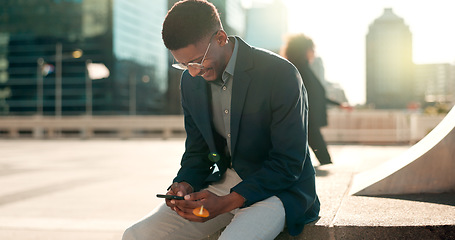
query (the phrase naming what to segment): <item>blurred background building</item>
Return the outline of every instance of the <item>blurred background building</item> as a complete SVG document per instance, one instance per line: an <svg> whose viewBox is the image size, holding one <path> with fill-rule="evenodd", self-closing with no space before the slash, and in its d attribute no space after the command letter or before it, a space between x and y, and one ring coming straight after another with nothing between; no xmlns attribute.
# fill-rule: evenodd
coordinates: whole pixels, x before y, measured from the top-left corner
<svg viewBox="0 0 455 240"><path fill-rule="evenodd" d="M283 43L283 37L288 33L288 20L287 9L282 0L272 0L274 1L265 2L253 1L251 6L247 9L246 33L245 40L253 46L267 49L274 52L278 53Z"/></svg>
<svg viewBox="0 0 455 240"><path fill-rule="evenodd" d="M379 109L399 109L405 108L411 102L417 100L415 94L414 74L414 69L412 57L412 35L404 20L393 13L392 9L386 7L382 16L378 18L370 25L368 33L366 37L366 103L374 106Z"/></svg>
<svg viewBox="0 0 455 240"><path fill-rule="evenodd" d="M425 105L430 105L434 103L455 103L455 66L447 63L434 64L416 64L415 72L416 90L416 94L419 98L421 103Z"/></svg>
<svg viewBox="0 0 455 240"><path fill-rule="evenodd" d="M161 22L167 11L167 0L139 0L135 1L119 0L52 0L28 1L2 0L0 6L0 91L10 90L2 112L12 115L29 115L37 113L39 103L42 96L42 113L46 115L78 115L86 113L87 101L86 61L103 64L109 69L110 75L104 78L92 81L92 104L93 114L162 114L165 107L165 92L167 88L167 52L161 41ZM38 82L42 78L42 95L40 97ZM39 58L43 61L39 70Z"/></svg>
<svg viewBox="0 0 455 240"><path fill-rule="evenodd" d="M66 136L80 136L84 138L119 135L123 138L161 135L165 138L184 133L182 116L113 116L118 115L182 115L179 84L182 71L171 68L174 59L162 42L161 33L163 19L176 0L36 0L32 1L4 0L0 2L0 115L10 115L0 118L0 136L16 137L29 136L40 138ZM329 111L329 125L324 135L331 141L374 141L403 142L416 140L434 126L422 127L408 116L417 113L446 113L455 101L455 65L447 63L413 64L412 56L412 34L404 19L396 15L391 8L386 8L381 16L371 23L366 37L365 74L367 101L372 110L358 104L355 111L346 111L334 108ZM229 35L238 35L254 46L278 52L288 31L290 6L285 0L211 0L219 10L224 28ZM340 102L347 102L344 90L334 79L327 79L328 72L324 65L324 55L318 55L311 67L325 87L328 98ZM94 78L89 70L96 64L105 66L108 73ZM351 64L351 57L348 53L338 65L345 67ZM341 49L331 52L340 55L344 53ZM48 117L26 117L43 114ZM417 134L412 133L416 129L422 132ZM100 117L84 117L92 114ZM407 108L414 111L401 111ZM113 115L106 118L100 115ZM396 118L390 118L391 112ZM69 116L63 118L52 116Z"/></svg>

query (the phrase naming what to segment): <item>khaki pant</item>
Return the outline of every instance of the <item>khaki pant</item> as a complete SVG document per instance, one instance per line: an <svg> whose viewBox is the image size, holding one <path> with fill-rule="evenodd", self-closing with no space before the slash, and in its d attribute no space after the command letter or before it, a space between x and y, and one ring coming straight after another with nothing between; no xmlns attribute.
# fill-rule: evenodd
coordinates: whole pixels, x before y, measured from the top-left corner
<svg viewBox="0 0 455 240"><path fill-rule="evenodd" d="M181 240L179 239L197 240L202 239L216 232L224 227L226 227L219 239L228 240L233 240L274 239L283 229L285 225L285 211L282 202L275 196L256 203L249 207L240 209L236 209L228 213L223 214L203 223L189 221L183 218L178 215L163 203L155 209L147 216L126 230L123 236L123 240ZM240 182L241 179L234 170L229 168L221 181L209 186L207 189L217 195L221 196L229 194L231 188Z"/></svg>

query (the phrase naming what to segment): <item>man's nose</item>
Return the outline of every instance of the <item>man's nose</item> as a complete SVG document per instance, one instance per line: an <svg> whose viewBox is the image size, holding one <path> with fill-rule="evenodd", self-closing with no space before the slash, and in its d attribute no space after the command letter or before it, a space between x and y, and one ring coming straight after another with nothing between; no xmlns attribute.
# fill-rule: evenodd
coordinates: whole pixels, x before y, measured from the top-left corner
<svg viewBox="0 0 455 240"><path fill-rule="evenodd" d="M204 69L200 69L192 67L188 67L188 70L191 76L194 77L199 76L203 74L204 74L205 70Z"/></svg>

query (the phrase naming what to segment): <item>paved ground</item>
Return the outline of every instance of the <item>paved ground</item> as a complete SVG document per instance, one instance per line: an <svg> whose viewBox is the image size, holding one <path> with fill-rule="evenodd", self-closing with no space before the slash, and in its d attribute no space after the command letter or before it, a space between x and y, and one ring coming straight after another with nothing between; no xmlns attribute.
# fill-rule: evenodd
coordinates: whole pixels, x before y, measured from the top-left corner
<svg viewBox="0 0 455 240"><path fill-rule="evenodd" d="M163 200L155 198L155 193L163 193L177 171L180 157L183 151L184 139L162 140L43 140L0 140L0 239L42 240L73 239L120 239L125 228L146 214ZM407 150L409 146L330 145L329 149L336 164L317 168L317 187L323 206L320 220L306 232L316 231L320 228L378 227L453 226L455 221L455 194L389 197L360 197L347 195L352 178L355 173L371 168ZM326 232L327 236L319 234L321 239L342 239L341 234L348 239L361 239L352 237L354 232L333 232Z"/></svg>

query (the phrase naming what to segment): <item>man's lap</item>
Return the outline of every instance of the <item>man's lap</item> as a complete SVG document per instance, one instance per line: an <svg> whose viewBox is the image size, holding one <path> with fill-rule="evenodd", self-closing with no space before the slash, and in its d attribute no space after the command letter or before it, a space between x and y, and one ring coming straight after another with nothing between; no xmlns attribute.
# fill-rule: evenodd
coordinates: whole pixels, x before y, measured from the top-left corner
<svg viewBox="0 0 455 240"><path fill-rule="evenodd" d="M122 240L168 239L200 239L208 236L225 227L226 227L219 239L272 239L283 230L285 221L285 213L283 205L277 197L273 196L246 208L236 209L228 213L223 214L203 223L193 222L184 219L164 204L157 207L147 216L126 230ZM234 170L228 169L222 180L209 186L207 190L219 195L224 195L229 194L230 189L241 181L241 179Z"/></svg>

